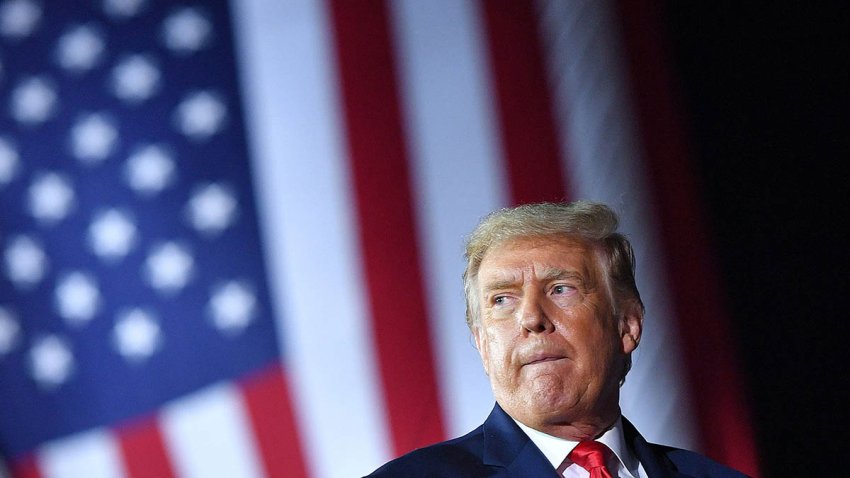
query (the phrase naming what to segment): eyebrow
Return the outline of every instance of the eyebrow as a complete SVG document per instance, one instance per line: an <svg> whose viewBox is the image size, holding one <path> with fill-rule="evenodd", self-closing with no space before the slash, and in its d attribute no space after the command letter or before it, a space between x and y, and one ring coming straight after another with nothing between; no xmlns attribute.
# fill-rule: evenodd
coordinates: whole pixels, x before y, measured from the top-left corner
<svg viewBox="0 0 850 478"><path fill-rule="evenodd" d="M483 292L489 292L495 290L504 289L509 288L516 285L520 281L515 278L506 278L489 282L482 285Z"/></svg>
<svg viewBox="0 0 850 478"><path fill-rule="evenodd" d="M576 279L583 284L585 281L585 276L578 271L571 269L546 268L540 278L544 282L561 279Z"/></svg>
<svg viewBox="0 0 850 478"><path fill-rule="evenodd" d="M541 281L546 282L563 279L576 279L582 286L586 284L584 275L575 270L571 269L547 268L543 272L540 278ZM485 292L508 288L515 286L521 281L519 276L504 274L501 277L482 284L482 290Z"/></svg>

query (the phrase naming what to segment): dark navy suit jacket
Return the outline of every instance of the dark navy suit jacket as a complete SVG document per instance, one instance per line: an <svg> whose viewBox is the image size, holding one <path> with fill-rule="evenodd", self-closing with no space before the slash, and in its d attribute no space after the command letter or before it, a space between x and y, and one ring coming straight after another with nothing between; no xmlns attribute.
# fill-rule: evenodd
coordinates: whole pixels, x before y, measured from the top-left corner
<svg viewBox="0 0 850 478"><path fill-rule="evenodd" d="M388 463L368 476L377 478L392 477L471 477L506 477L555 478L559 476L551 464L528 437L497 404L483 425L464 436L416 450ZM722 465L694 452L648 443L627 420L623 419L624 436L628 445L650 478L747 478L743 474Z"/></svg>

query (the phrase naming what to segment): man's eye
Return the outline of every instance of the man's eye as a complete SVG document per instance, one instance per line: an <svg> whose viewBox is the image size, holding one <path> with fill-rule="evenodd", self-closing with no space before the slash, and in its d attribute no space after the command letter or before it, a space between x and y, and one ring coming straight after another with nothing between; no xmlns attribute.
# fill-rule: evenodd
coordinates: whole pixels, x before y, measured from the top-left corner
<svg viewBox="0 0 850 478"><path fill-rule="evenodd" d="M556 285L552 290L553 294L560 294L569 293L573 288L569 286L565 285Z"/></svg>
<svg viewBox="0 0 850 478"><path fill-rule="evenodd" d="M504 296L498 296L493 299L494 304L501 305L505 303L506 301L506 297Z"/></svg>

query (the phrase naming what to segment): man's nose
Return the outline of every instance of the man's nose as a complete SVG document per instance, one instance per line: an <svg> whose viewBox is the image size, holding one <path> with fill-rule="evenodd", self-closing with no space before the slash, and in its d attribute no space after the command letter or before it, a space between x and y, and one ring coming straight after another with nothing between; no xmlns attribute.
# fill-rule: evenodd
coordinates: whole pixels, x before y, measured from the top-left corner
<svg viewBox="0 0 850 478"><path fill-rule="evenodd" d="M554 330L554 326L545 311L542 300L538 294L526 294L522 302L522 306L520 310L520 323L523 329L531 333L548 333Z"/></svg>

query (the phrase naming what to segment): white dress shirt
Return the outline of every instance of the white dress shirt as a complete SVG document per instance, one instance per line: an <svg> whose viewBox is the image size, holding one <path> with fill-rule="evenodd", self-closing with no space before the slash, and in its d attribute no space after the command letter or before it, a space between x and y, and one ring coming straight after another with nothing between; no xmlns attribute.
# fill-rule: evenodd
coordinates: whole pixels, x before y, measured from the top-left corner
<svg viewBox="0 0 850 478"><path fill-rule="evenodd" d="M589 472L566 458L579 442L564 439L552 436L531 428L519 422L514 420L562 476L566 478L589 478ZM605 444L613 452L609 457L606 464L610 471L620 478L648 478L643 467L626 444L622 429L622 420L618 417L614 425L595 441Z"/></svg>

